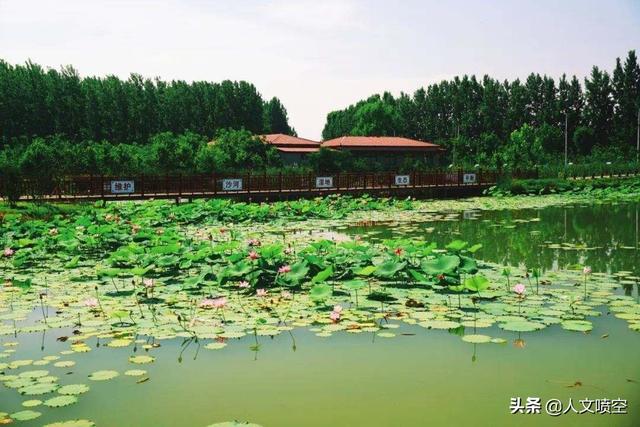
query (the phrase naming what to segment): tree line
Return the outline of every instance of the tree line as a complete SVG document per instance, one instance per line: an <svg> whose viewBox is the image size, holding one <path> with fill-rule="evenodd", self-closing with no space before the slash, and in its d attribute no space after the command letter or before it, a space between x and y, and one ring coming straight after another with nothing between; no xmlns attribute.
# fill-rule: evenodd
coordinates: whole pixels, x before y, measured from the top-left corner
<svg viewBox="0 0 640 427"><path fill-rule="evenodd" d="M563 159L565 122L568 135L568 150L572 158L589 156L600 159L612 159L622 157L634 160L638 114L640 107L640 68L636 54L632 49L623 62L618 57L612 74L595 66L582 83L576 76L570 78L564 75L557 81L550 77L532 73L525 80L499 81L486 75L480 79L466 75L418 89L412 96L402 92L397 98L386 92L382 95L374 95L344 109L329 113L323 131L324 140L346 135L395 135L439 143L447 148L448 160L458 165L479 163L485 166L525 166Z"/></svg>
<svg viewBox="0 0 640 427"><path fill-rule="evenodd" d="M0 138L4 145L11 144L11 138L59 135L71 141L108 141L112 143L127 143L146 144L154 134L169 131L177 134L189 131L211 138L221 128L245 129L254 133L294 133L288 122L286 109L276 97L265 102L253 84L243 81L225 81L218 83L203 81L186 82L181 80L167 82L158 78L150 79L134 73L125 81L115 76L82 78L72 66L64 66L60 70L46 69L31 62L21 65L12 65L0 59Z"/></svg>
<svg viewBox="0 0 640 427"><path fill-rule="evenodd" d="M282 166L274 148L264 144L255 134L277 133L296 134L289 124L286 109L278 98L264 100L254 85L244 81L225 81L218 83L199 81L189 83L179 80L168 82L156 78L149 79L133 73L126 81L115 76L82 78L73 67L67 66L57 70L44 68L31 62L14 66L0 59L0 196L20 192L21 178L29 178L36 183L34 191L44 194L55 184L56 178L72 174L90 174L101 175L203 173L253 168L262 169Z"/></svg>

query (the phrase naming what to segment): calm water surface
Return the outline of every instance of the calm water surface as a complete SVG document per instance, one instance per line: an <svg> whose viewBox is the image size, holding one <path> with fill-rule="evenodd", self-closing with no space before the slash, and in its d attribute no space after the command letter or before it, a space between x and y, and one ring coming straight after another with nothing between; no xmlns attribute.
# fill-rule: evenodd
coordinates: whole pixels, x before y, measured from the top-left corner
<svg viewBox="0 0 640 427"><path fill-rule="evenodd" d="M483 329L482 333L507 339L507 344L472 345L450 333L402 325L394 339L385 339L369 333L339 333L323 339L301 328L272 338L259 336L260 350L252 352L253 336L231 341L225 349L214 351L203 349L194 341L173 340L161 342L163 347L152 351L157 361L140 367L149 371L150 381L136 385L136 378L122 376L106 382L88 382L85 376L99 369L112 369L121 372L131 368L126 356L133 353L133 347L118 349L98 347L95 337L87 343L93 347L91 354L66 356L78 362L73 368L34 367L30 369L48 369L61 377L60 384L89 383L91 390L69 407L42 410L42 418L14 425L37 426L64 419L89 418L99 426L202 426L235 419L275 426L640 426L640 334L629 329L627 323L605 312L590 334L573 333L554 325L536 333L512 333L495 328ZM601 206L556 207L534 210L467 213L455 221L412 225L402 229L385 226L350 228L349 233L370 233L370 238L421 236L443 242L456 238L484 244L480 258L517 266L521 264L555 269L579 262L590 264L595 271L638 271L637 203ZM565 404L572 398L577 408L579 399L627 398L629 415L510 415L509 400L514 397L558 398ZM56 338L71 332L64 330L0 338L0 343L20 341L13 359L36 359L68 349L68 343L57 343ZM24 399L14 391L0 386L0 411L16 412ZM554 249L547 246L566 243L594 249ZM638 297L637 285L624 288L625 293Z"/></svg>

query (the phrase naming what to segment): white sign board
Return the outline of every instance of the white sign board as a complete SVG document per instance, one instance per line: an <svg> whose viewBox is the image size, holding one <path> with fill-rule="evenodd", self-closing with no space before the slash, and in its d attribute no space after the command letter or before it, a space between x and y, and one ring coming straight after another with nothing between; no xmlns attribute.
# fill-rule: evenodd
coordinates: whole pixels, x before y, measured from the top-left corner
<svg viewBox="0 0 640 427"><path fill-rule="evenodd" d="M237 191L242 190L242 179L223 179L222 182L222 187L223 191Z"/></svg>
<svg viewBox="0 0 640 427"><path fill-rule="evenodd" d="M133 180L118 180L116 181L110 181L110 187L111 193L116 194L126 194L133 193L135 188Z"/></svg>
<svg viewBox="0 0 640 427"><path fill-rule="evenodd" d="M332 188L333 186L333 177L316 177L316 188Z"/></svg>
<svg viewBox="0 0 640 427"><path fill-rule="evenodd" d="M463 183L466 184L471 184L476 183L476 174L474 173L467 173L463 174Z"/></svg>
<svg viewBox="0 0 640 427"><path fill-rule="evenodd" d="M402 186L409 185L410 183L410 176L408 175L396 175L395 178L395 185L398 186Z"/></svg>

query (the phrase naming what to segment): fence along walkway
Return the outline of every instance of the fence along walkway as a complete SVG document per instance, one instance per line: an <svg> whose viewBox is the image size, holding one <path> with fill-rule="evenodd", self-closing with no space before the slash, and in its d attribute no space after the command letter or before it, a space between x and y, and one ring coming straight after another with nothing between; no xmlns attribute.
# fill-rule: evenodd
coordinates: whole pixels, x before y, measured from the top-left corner
<svg viewBox="0 0 640 427"><path fill-rule="evenodd" d="M232 197L248 199L252 197L309 196L336 193L369 192L400 193L404 194L426 189L473 188L479 189L496 184L497 174L491 172L458 170L445 172L414 172L405 174L395 173L341 173L320 175L316 174L280 174L272 175L262 174L222 175L212 174L208 175L124 176L76 176L60 179L48 194L43 195L44 199L75 200L117 200L159 198L181 198ZM22 189L23 199L30 199L30 194L34 194L34 183L26 180ZM519 177L536 177L534 173L518 173Z"/></svg>

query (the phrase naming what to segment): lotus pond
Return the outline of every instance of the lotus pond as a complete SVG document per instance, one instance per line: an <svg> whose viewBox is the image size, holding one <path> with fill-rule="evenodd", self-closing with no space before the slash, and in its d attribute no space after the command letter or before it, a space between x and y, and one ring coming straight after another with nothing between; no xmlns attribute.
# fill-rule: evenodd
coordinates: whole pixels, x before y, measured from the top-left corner
<svg viewBox="0 0 640 427"><path fill-rule="evenodd" d="M534 426L636 426L640 424L640 276L637 196L588 203L584 198L538 197L429 202L334 198L269 205L248 205L217 201L173 205L165 202L126 203L55 209L43 215L8 209L0 221L0 280L0 423L30 426L178 426L243 425L278 426L421 426L425 425ZM581 399L627 399L626 415L569 412L556 417L545 414L544 403L553 398L582 410ZM540 414L511 414L510 399L540 397L543 406Z"/></svg>

